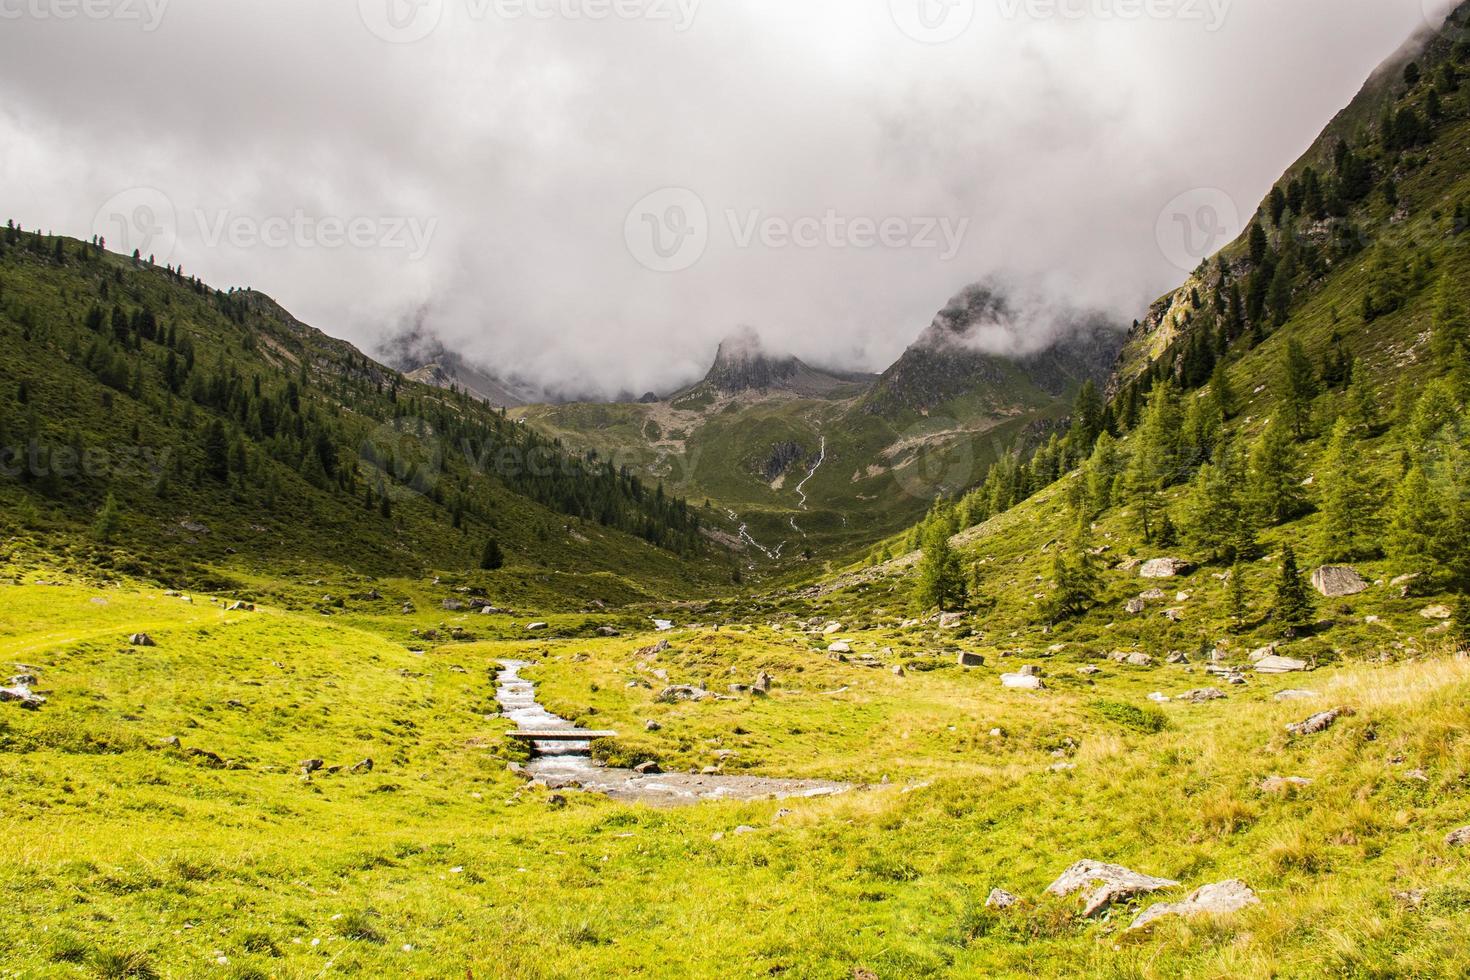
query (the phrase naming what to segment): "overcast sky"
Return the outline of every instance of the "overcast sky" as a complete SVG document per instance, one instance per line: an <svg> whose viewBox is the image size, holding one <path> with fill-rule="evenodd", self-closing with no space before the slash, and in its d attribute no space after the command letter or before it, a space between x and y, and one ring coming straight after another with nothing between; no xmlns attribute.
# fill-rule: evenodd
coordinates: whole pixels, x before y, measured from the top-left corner
<svg viewBox="0 0 1470 980"><path fill-rule="evenodd" d="M704 371L720 337L747 323L773 346L833 366L881 370L912 342L952 294L987 275L1013 276L1065 303L1106 307L1126 322L1181 278L1194 250L1234 229L1378 63L1427 22L1437 0L0 0L0 210L29 226L82 236L101 230L115 249L141 247L216 285L261 288L309 323L372 350L385 337L417 322L491 368L581 390L662 390Z"/></svg>

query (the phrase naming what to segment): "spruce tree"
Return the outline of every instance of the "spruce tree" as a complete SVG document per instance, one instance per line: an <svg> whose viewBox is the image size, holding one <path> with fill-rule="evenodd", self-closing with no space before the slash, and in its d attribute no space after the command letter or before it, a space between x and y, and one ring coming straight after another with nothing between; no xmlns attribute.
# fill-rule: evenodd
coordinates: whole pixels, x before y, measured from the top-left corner
<svg viewBox="0 0 1470 980"><path fill-rule="evenodd" d="M1439 499L1422 468L1416 463L1398 484L1391 507L1386 549L1398 568L1405 573L1422 572L1433 557L1436 529L1442 525L1445 516Z"/></svg>
<svg viewBox="0 0 1470 980"><path fill-rule="evenodd" d="M1228 444L1221 446L1216 463L1203 466L1192 483L1185 499L1183 514L1185 539L1192 549L1209 554L1212 559L1234 562L1254 549L1254 538L1246 510L1244 469L1234 448Z"/></svg>
<svg viewBox="0 0 1470 980"><path fill-rule="evenodd" d="M942 611L956 608L964 602L964 583L960 561L950 542L951 530L948 522L939 515L932 515L924 526L921 538L922 554L918 570L914 596L916 604L922 612L937 607Z"/></svg>
<svg viewBox="0 0 1470 980"><path fill-rule="evenodd" d="M1233 631L1239 632L1243 629L1249 612L1244 580L1244 567L1238 560L1232 567L1230 573L1228 600L1228 609Z"/></svg>
<svg viewBox="0 0 1470 980"><path fill-rule="evenodd" d="M1295 338L1291 338L1285 347L1284 356L1285 390L1281 401L1282 411L1286 416L1294 435L1299 439L1305 438L1311 430L1312 404L1319 392L1319 385L1315 367L1302 346Z"/></svg>
<svg viewBox="0 0 1470 980"><path fill-rule="evenodd" d="M115 496L109 492L97 514L93 528L93 536L102 544L110 544L120 528L121 518L121 511Z"/></svg>
<svg viewBox="0 0 1470 980"><path fill-rule="evenodd" d="M1283 551L1280 578L1278 582L1272 617L1281 627L1288 638L1296 637L1298 631L1311 625L1314 619L1315 611L1308 584L1299 569L1296 555L1291 545L1286 545Z"/></svg>
<svg viewBox="0 0 1470 980"><path fill-rule="evenodd" d="M1270 246L1268 237L1264 229L1258 221L1253 221L1249 231L1248 245L1250 257L1253 264L1259 266L1269 251Z"/></svg>
<svg viewBox="0 0 1470 980"><path fill-rule="evenodd" d="M492 537L485 542L481 557L480 564L481 569L489 571L500 570L504 565L504 557L500 546L496 538Z"/></svg>
<svg viewBox="0 0 1470 980"><path fill-rule="evenodd" d="M1318 550L1325 562L1348 561L1373 555L1377 551L1378 531L1378 502L1373 476L1367 469L1351 422L1345 417L1338 419L1318 470L1318 484L1321 488L1320 523L1318 530Z"/></svg>
<svg viewBox="0 0 1470 980"><path fill-rule="evenodd" d="M1284 421L1279 416L1270 421L1252 450L1249 469L1249 496L1256 520L1269 525L1278 525L1294 518L1302 511L1305 500L1300 454Z"/></svg>

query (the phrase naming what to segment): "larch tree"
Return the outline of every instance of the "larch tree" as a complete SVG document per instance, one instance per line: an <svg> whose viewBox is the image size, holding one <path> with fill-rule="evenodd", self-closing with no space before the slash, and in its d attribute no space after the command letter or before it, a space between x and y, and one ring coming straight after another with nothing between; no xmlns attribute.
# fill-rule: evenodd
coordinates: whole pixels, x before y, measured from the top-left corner
<svg viewBox="0 0 1470 980"><path fill-rule="evenodd" d="M1379 502L1373 475L1367 468L1353 425L1345 416L1337 421L1317 473L1317 484L1321 489L1318 550L1325 562L1346 561L1372 556L1378 549L1379 531Z"/></svg>

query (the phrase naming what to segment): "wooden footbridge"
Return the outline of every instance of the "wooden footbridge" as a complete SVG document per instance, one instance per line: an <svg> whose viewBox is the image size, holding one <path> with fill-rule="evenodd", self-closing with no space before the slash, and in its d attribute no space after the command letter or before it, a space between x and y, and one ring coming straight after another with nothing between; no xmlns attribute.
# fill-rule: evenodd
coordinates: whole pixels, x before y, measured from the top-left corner
<svg viewBox="0 0 1470 980"><path fill-rule="evenodd" d="M604 739L616 738L618 733L611 731L600 731L568 729L567 730L531 731L518 731L510 733L510 737L517 740L531 742L583 742Z"/></svg>

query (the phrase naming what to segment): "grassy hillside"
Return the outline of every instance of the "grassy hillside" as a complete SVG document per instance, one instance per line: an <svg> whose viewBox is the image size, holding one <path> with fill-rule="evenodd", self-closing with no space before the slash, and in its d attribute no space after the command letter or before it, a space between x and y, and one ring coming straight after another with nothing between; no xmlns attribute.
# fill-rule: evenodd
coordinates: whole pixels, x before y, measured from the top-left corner
<svg viewBox="0 0 1470 980"><path fill-rule="evenodd" d="M410 575L479 569L487 540L497 539L510 567L625 576L643 595L678 593L692 581L724 579L727 564L708 552L693 514L657 488L576 458L473 400L410 382L293 318L260 293L217 291L169 269L107 253L93 244L21 231L11 226L0 241L0 438L5 451L0 486L7 551L66 556L77 563L186 583L299 568L308 580L341 574ZM117 508L98 521L110 496Z"/></svg>
<svg viewBox="0 0 1470 980"><path fill-rule="evenodd" d="M0 586L0 655L30 669L50 701L37 712L0 712L0 768L7 788L0 876L13 912L0 925L0 960L13 976L303 976L331 972L519 977L622 975L876 977L1069 975L1176 976L1460 975L1468 968L1463 854L1443 841L1465 819L1460 787L1470 762L1465 713L1470 667L1432 651L1386 663L1327 668L1307 679L1264 679L1211 704L1147 706L1146 691L1178 692L1206 682L1194 667L1107 667L1089 679L1074 670L1089 660L1073 649L1043 660L1050 691L1004 691L993 667L961 671L926 642L874 628L843 631L857 652L908 665L906 676L833 660L800 624L676 632L650 663L642 638L439 645L417 654L367 628L271 608L230 614L200 595L190 604L147 587ZM669 811L526 786L505 768L518 755L488 685L496 657L534 659L532 674L553 709L631 734L601 751L690 767L861 780L869 789L821 801L716 803ZM1043 889L1082 858L1114 861L1182 884L1090 919ZM1147 933L1124 932L1138 908L1229 877L1247 881L1263 904L1227 919L1165 919ZM769 670L776 682L770 698L664 706L649 689L624 683L656 669L713 687ZM1357 712L1318 736L1287 736L1283 726L1337 705ZM1022 898L1010 911L984 907L997 886ZM1296 790L1262 789L1272 775L1311 780ZM1310 702L1276 700L1288 685L1318 692ZM145 627L158 646L128 647L127 633ZM299 766L311 758L327 767L305 779Z"/></svg>

